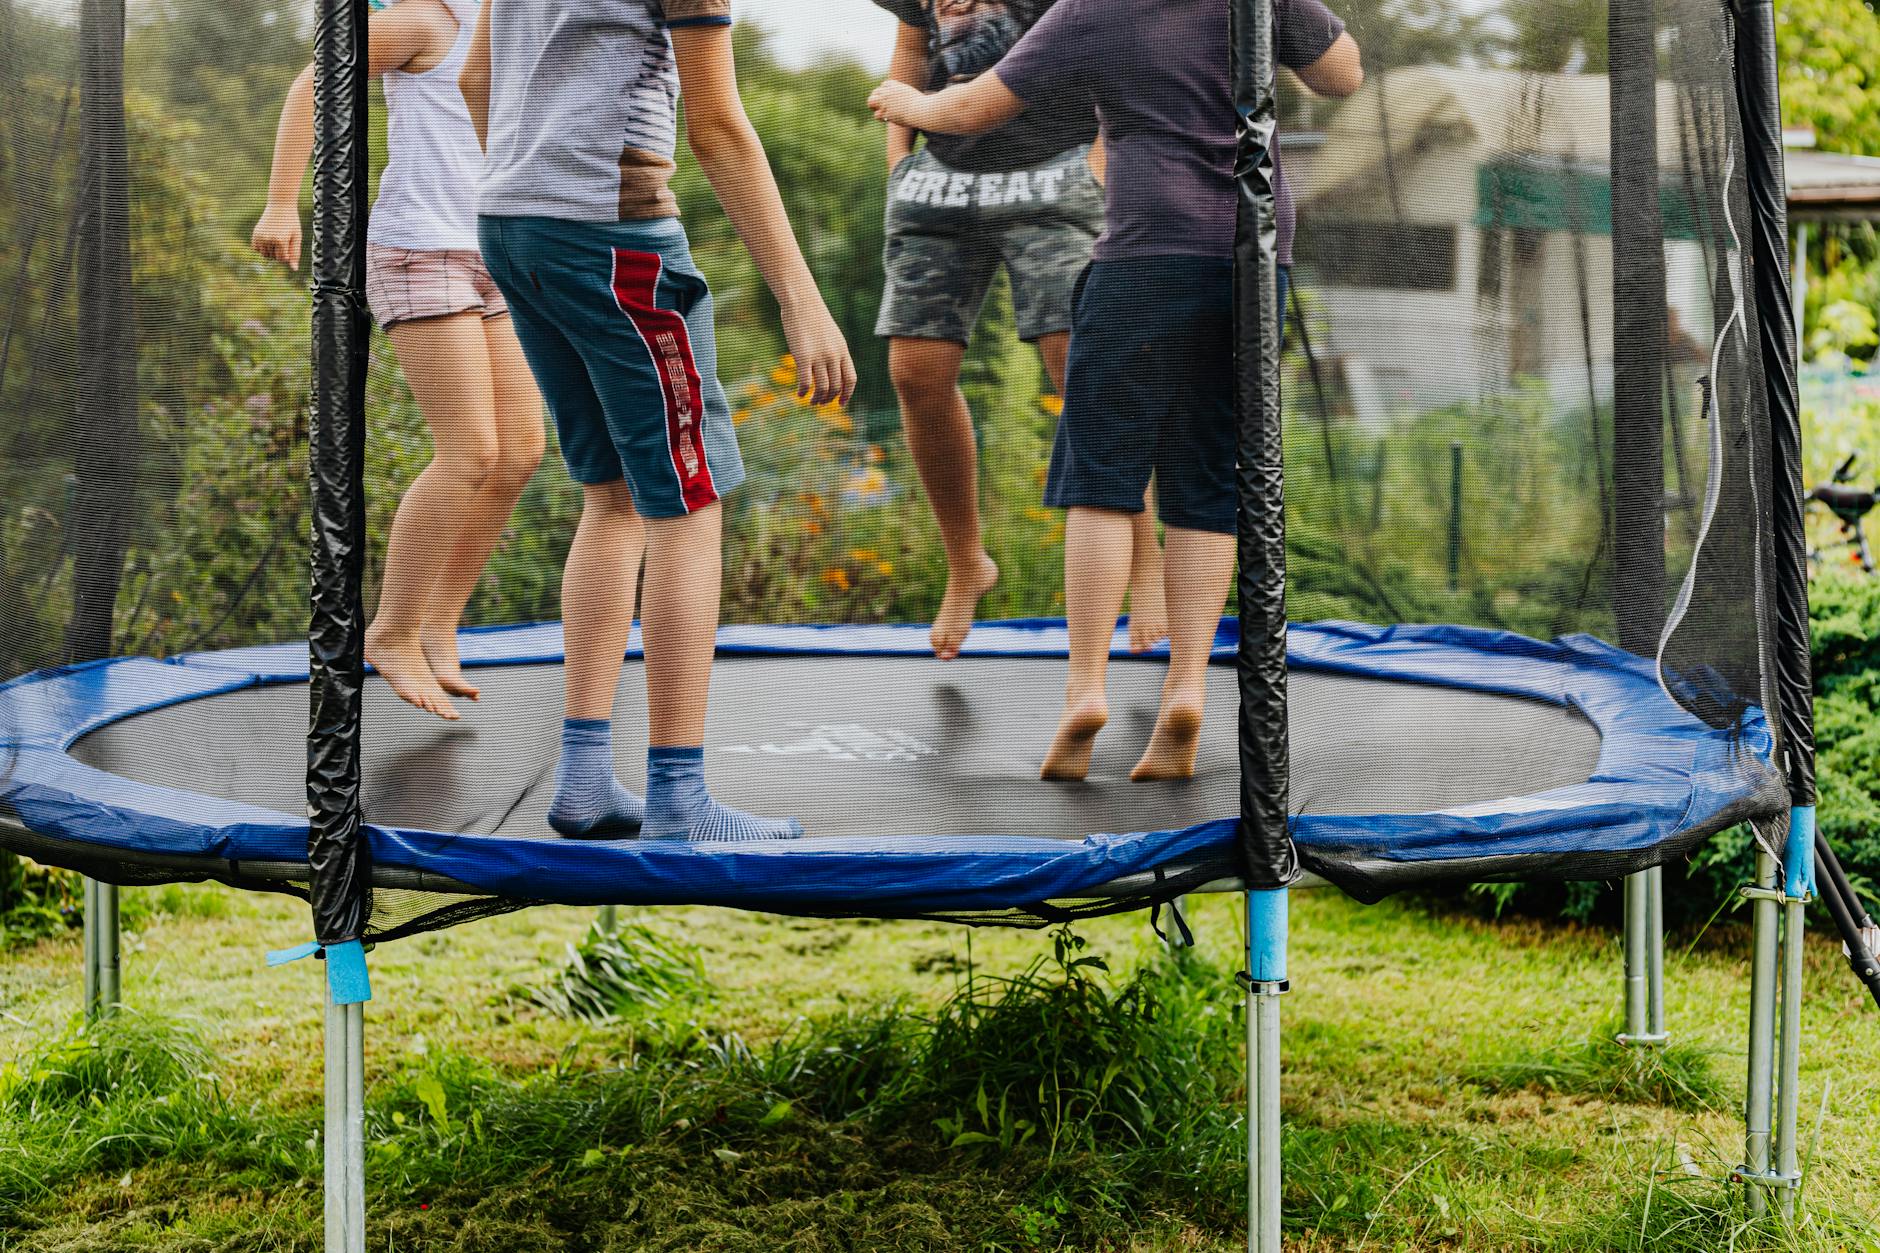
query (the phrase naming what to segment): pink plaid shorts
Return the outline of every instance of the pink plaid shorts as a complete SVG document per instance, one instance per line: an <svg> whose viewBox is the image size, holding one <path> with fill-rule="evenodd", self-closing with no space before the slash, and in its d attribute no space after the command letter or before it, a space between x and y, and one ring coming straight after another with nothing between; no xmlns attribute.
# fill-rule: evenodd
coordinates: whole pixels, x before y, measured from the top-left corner
<svg viewBox="0 0 1880 1253"><path fill-rule="evenodd" d="M476 311L486 319L509 313L506 301L487 271L479 252L472 250L415 250L368 243L366 295L372 314L382 328L402 322Z"/></svg>

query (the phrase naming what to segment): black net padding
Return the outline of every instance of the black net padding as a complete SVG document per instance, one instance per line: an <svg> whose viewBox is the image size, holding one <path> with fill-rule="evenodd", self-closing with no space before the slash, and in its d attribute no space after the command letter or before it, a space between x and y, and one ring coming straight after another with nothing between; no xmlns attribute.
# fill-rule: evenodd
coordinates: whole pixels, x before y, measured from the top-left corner
<svg viewBox="0 0 1880 1253"><path fill-rule="evenodd" d="M1276 372L1261 357L1269 279L1242 256L1238 355L1217 376L1280 408L1238 461L1253 521L1283 486L1247 453L1280 436L1286 532L1241 535L1260 603L1229 599L1226 617L1265 625L1238 674L1222 636L1205 748L1219 767L1165 815L1080 812L1123 782L1153 722L1160 661L1117 661L1097 786L1075 794L1034 784L1063 689L1061 659L1017 683L963 664L920 709L957 733L944 785L921 795L879 781L825 798L849 827L972 839L1181 829L1267 809L1257 842L1233 841L1075 898L908 914L1023 926L1150 906L1211 885L1279 882L1297 867L1361 896L1481 879L1604 879L1681 858L1727 824L1770 825L1807 783L1806 669L1798 669L1792 413L1780 405L1781 327L1771 322L1770 88L1738 62L1748 19L1716 0L1561 5L1532 0L1340 0L1330 6L1361 51L1364 81L1346 96L1313 92L1295 66L1277 72L1277 157L1298 216ZM349 672L361 624L334 569L357 557L367 614L379 609L397 506L433 456L420 390L491 366L476 344L401 363L401 331L360 333L358 239L294 271L251 250L283 99L314 53L309 12L289 4L90 0L66 7L0 3L0 684L109 658L198 656L191 666L247 668L258 645L304 646L311 618L309 536L323 535L321 669L335 678L316 748L334 786L321 840L323 938L391 939L533 904L541 893L483 891L352 860ZM723 622L734 626L923 624L940 610L946 565L928 491L960 463L909 440L903 410L924 379L875 332L907 216L987 213L958 238L982 250L932 263L927 296L970 278L957 398L972 418L981 528L1003 574L978 607L982 620L1063 617L1065 516L1042 496L1064 402L1037 347L1039 273L1071 287L1086 259L1037 202L1046 187L1097 205L1096 171L1044 147L1087 140L1097 119L927 150L891 177L863 101L886 70L896 26L875 3L738 0L740 85L796 231L862 374L853 405L803 405L773 300L682 138L670 188L716 305L717 370L749 479L724 501ZM1603 640L1575 656L1641 683L1708 755L1704 811L1627 840L1567 819L1502 851L1488 814L1519 814L1533 798L1499 772L1597 760L1596 716L1565 683L1512 689L1461 666L1378 678L1425 687L1429 707L1293 678L1282 703L1271 642L1282 621L1415 628L1371 641L1365 665L1396 664L1435 627L1470 628L1464 639ZM363 821L434 831L454 849L499 826L541 840L560 712L556 680L524 704L493 677L473 727L445 728L366 681L361 726ZM204 880L307 895L305 858L258 866L150 838L50 838L44 797L7 791L45 763L0 703L0 848L125 884ZM562 565L584 504L550 423L541 467L523 486L462 615L466 628L519 627L562 617ZM123 724L119 776L239 800L247 784L203 782L203 745L222 734L238 770L279 769L270 811L301 817L307 705L284 699L266 736L234 730L207 700ZM720 673L714 719L818 726L836 704L869 736L907 730L891 703L811 658L801 680L745 697ZM978 57L1050 6L985 4L930 34L937 54ZM313 512L308 469L346 481L363 386L363 495L363 514ZM1375 839L1283 845L1276 834L1357 804L1382 821ZM364 154L375 194L387 165L387 96L374 86ZM1438 857L1411 848L1448 814L1482 841ZM1243 804L1232 726L1241 711L1265 780ZM430 753L483 736L474 770L428 769ZM310 335L318 305L327 379L316 429ZM73 736L92 727L83 685L56 717ZM709 767L730 792L759 774L718 753ZM623 726L645 715L637 668L617 704ZM1266 118L1249 117L1239 157L1258 166ZM1410 762L1391 746L1439 737L1446 749ZM638 742L619 751L622 779L643 779ZM800 913L860 913L836 891ZM350 168L328 171L332 196L358 189ZM1504 723L1463 698L1507 699ZM796 804L782 786L744 806ZM1245 206L1258 234L1266 187ZM327 140L358 132L332 112ZM1329 653L1313 678L1345 677Z"/></svg>

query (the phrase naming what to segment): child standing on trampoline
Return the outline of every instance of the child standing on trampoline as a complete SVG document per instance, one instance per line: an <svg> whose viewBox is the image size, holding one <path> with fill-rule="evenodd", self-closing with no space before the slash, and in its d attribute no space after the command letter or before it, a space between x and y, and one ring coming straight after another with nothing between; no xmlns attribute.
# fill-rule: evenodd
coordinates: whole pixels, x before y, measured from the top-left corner
<svg viewBox="0 0 1880 1253"><path fill-rule="evenodd" d="M1230 85L1228 12L1221 0L1163 0L1146 28L1139 0L1060 0L988 74L929 96L892 79L871 95L870 106L881 120L930 132L975 133L1005 124L1030 107L1082 93L1094 98L1109 162L1106 227L1076 294L1065 406L1052 455L1045 501L1067 509L1065 572L1070 661L1065 710L1040 772L1046 779L1084 779L1096 738L1108 719L1106 667L1129 576L1132 520L1153 474L1166 535L1165 576L1172 653L1156 725L1131 779L1187 779L1194 773L1206 694L1206 670L1235 564L1236 426L1233 392L1233 249L1236 215L1234 107ZM1276 0L1276 56L1313 88L1347 95L1361 80L1355 44L1320 0Z"/></svg>
<svg viewBox="0 0 1880 1253"><path fill-rule="evenodd" d="M706 791L702 744L722 576L721 498L745 477L726 399L717 377L711 294L692 258L671 189L681 92L690 148L780 306L785 339L798 365L798 395L818 403L851 397L856 377L848 349L798 248L765 153L737 94L729 0L486 0L461 85L487 156L478 204L483 254L514 311L523 349L548 401L571 475L584 489L584 510L563 575L567 716L550 823L565 836L760 839L801 835L796 821L762 819L718 805ZM644 636L649 745L644 801L616 780L611 721L645 556Z"/></svg>
<svg viewBox="0 0 1880 1253"><path fill-rule="evenodd" d="M473 32L477 0L401 0L369 18L369 72L384 78L390 151L369 224L367 298L376 321L385 329L435 444L435 456L404 495L392 526L376 615L366 636L365 656L403 700L450 721L458 718L451 696L477 699L479 690L464 679L457 654L457 628L509 517L542 457L545 441L541 401L517 342L506 306L478 255L474 193L482 156L456 81ZM313 144L312 66L295 80L282 111L270 179L268 207L252 233L256 251L298 269L301 252L300 189Z"/></svg>

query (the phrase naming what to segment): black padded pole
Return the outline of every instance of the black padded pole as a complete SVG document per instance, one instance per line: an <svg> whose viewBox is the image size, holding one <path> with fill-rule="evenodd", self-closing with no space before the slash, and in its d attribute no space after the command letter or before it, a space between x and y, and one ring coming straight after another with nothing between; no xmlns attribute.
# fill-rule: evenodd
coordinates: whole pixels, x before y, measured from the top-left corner
<svg viewBox="0 0 1880 1253"><path fill-rule="evenodd" d="M1287 716L1284 486L1279 372L1282 327L1277 315L1276 99L1273 0L1236 0L1230 9L1234 98L1237 115L1236 352L1235 379L1238 420L1239 681L1242 818L1241 837L1249 888L1281 888L1297 876L1297 859L1289 835L1289 745Z"/></svg>
<svg viewBox="0 0 1880 1253"><path fill-rule="evenodd" d="M1656 0L1626 0L1611 5L1608 13L1613 280L1613 357L1614 607L1619 645L1638 655L1655 658L1665 623L1664 426L1663 385L1668 326L1658 139L1656 23Z"/></svg>
<svg viewBox="0 0 1880 1253"><path fill-rule="evenodd" d="M75 492L70 517L82 521L67 531L74 558L72 597L64 644L66 661L89 661L113 654L114 619L142 463L137 382L137 337L132 290L129 169L124 100L125 0L83 0L80 12L80 205L78 209L78 396L72 427L77 439L74 461Z"/></svg>
<svg viewBox="0 0 1880 1253"><path fill-rule="evenodd" d="M365 545L364 404L369 328L364 296L368 169L368 0L319 0L316 10L314 200L312 227L313 389L309 444L312 532L308 773L310 893L317 941L329 945L362 939L369 911L369 876L362 833L360 732L364 628L362 577Z"/></svg>
<svg viewBox="0 0 1880 1253"><path fill-rule="evenodd" d="M1773 485L1771 491L1775 562L1770 589L1775 618L1774 654L1781 738L1793 805L1810 807L1816 803L1815 757L1804 504L1795 332L1792 322L1784 165L1772 0L1733 0L1736 19L1736 89L1742 124L1750 208L1749 231L1760 362L1768 397Z"/></svg>

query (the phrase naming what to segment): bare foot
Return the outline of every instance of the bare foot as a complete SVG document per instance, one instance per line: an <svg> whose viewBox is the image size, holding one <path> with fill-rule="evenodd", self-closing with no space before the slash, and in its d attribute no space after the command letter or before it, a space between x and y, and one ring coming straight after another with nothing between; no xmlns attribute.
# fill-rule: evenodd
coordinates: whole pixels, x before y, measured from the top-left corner
<svg viewBox="0 0 1880 1253"><path fill-rule="evenodd" d="M1128 615L1130 652L1138 654L1146 652L1168 638L1168 613L1162 572L1158 565L1151 578L1146 577L1131 584Z"/></svg>
<svg viewBox="0 0 1880 1253"><path fill-rule="evenodd" d="M455 631L427 628L421 634L423 654L435 679L445 693L475 701L480 699L480 689L467 681L462 672Z"/></svg>
<svg viewBox="0 0 1880 1253"><path fill-rule="evenodd" d="M1081 781L1087 777L1096 738L1108 721L1107 704L1102 693L1068 704L1040 772L1040 779L1058 781Z"/></svg>
<svg viewBox="0 0 1880 1253"><path fill-rule="evenodd" d="M1184 780L1193 779L1203 717L1203 698L1198 694L1166 697L1147 749L1131 773L1132 781Z"/></svg>
<svg viewBox="0 0 1880 1253"><path fill-rule="evenodd" d="M982 553L976 570L969 576L950 570L947 588L940 608L932 625L930 639L936 657L942 660L956 659L973 625L979 601L998 582L999 568L989 556Z"/></svg>
<svg viewBox="0 0 1880 1253"><path fill-rule="evenodd" d="M422 647L416 640L394 642L369 629L365 643L365 658L389 684L400 698L418 708L449 721L459 720L460 716L431 670Z"/></svg>

